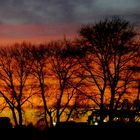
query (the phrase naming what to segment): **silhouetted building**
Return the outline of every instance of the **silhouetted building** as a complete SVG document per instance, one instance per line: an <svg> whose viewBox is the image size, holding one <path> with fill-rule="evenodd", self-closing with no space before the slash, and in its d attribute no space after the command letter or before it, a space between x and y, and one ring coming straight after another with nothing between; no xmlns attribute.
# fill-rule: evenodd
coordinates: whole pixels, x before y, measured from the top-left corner
<svg viewBox="0 0 140 140"><path fill-rule="evenodd" d="M0 129L1 129L5 128L3 129L12 128L12 123L11 125L10 118L8 117L0 117Z"/></svg>

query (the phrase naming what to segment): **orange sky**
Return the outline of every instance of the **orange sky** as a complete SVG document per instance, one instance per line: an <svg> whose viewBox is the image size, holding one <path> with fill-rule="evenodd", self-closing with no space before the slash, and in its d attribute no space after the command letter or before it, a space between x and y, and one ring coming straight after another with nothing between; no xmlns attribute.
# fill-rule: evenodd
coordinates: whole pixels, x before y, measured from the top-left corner
<svg viewBox="0 0 140 140"><path fill-rule="evenodd" d="M65 35L67 37L65 38L71 39L75 37L79 27L77 26L79 25L68 24L70 25L64 24L59 24L41 25L35 25L31 24L25 25L26 24L20 25L16 25L12 24L14 25L0 25L0 44L4 45L13 43L18 42L29 41L27 42L37 43L49 41L63 39Z"/></svg>
<svg viewBox="0 0 140 140"><path fill-rule="evenodd" d="M44 43L49 41L60 40L64 39L65 36L68 39L72 39L77 37L78 35L78 31L82 25L81 26L77 24L68 24L64 23L66 24L10 24L1 24L0 27L0 45L7 45L16 43L20 43L24 41L30 42L33 43ZM139 29L137 29L137 32L139 32ZM136 38L139 39L139 36Z"/></svg>

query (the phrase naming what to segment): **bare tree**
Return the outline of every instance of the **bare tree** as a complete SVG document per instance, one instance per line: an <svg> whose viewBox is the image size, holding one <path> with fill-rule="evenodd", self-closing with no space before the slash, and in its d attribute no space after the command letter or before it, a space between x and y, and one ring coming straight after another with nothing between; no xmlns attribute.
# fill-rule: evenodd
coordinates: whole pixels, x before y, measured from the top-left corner
<svg viewBox="0 0 140 140"><path fill-rule="evenodd" d="M37 80L37 84L39 89L38 93L40 93L43 103L44 109L44 118L46 126L48 127L49 123L48 125L47 115L49 116L50 124L51 128L53 125L52 113L51 110L49 108L48 101L50 100L47 93L49 87L48 86L46 82L48 80L49 80L48 76L49 74L48 54L48 51L46 46L44 45L39 45L41 46L34 47L31 49L31 53L33 61L34 62L32 68L32 75L33 75L35 80Z"/></svg>
<svg viewBox="0 0 140 140"><path fill-rule="evenodd" d="M94 25L88 25L82 28L81 27L80 34L84 41L86 46L88 46L89 50L89 56L88 54L89 59L86 58L82 64L84 68L88 71L90 77L93 81L93 83L97 88L100 94L100 106L101 112L103 111L105 94L106 94L109 99L109 118L111 122L113 119L113 111L117 109L121 98L125 95L130 87L130 86L132 79L131 79L133 74L131 73L133 72L128 69L128 66L136 56L136 54L138 46L133 44L133 40L136 35L136 33L133 27L129 22L118 17L114 17L116 18L106 19Z"/></svg>
<svg viewBox="0 0 140 140"><path fill-rule="evenodd" d="M52 76L56 79L56 88L57 86L56 95L56 100L54 105L56 112L56 123L59 124L63 115L64 114L66 113L67 114L67 118L66 120L67 122L70 118L72 113L76 106L76 102L77 94L79 93L78 89L81 85L82 87L83 77L82 78L78 76L78 72L80 69L80 68L75 57L77 54L76 49L72 46L71 42L69 42L65 40L64 42L54 42L50 44L50 60Z"/></svg>
<svg viewBox="0 0 140 140"><path fill-rule="evenodd" d="M20 44L22 45L17 44L12 48L1 48L0 53L0 78L1 86L0 93L3 98L8 106L12 112L14 120L16 126L22 126L23 122L23 110L22 106L27 102L32 95L32 92L28 91L30 90L30 85L27 84L29 79L30 72L31 66L32 65L28 56L29 56L28 51L27 44Z"/></svg>

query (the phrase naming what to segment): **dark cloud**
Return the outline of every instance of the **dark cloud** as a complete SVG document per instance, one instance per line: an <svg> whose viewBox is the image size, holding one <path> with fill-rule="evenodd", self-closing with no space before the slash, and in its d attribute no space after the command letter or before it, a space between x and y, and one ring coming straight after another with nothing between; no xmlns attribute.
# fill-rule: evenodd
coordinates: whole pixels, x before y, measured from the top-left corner
<svg viewBox="0 0 140 140"><path fill-rule="evenodd" d="M9 38L16 37L14 38L18 37L43 36L51 36L55 35L74 34L73 30L74 31L76 32L78 28L82 24L97 22L99 20L107 16L112 16L116 15L121 16L128 20L129 20L134 23L140 25L140 0L0 0L0 24L2 27L0 29L0 38L3 37L11 37ZM19 26L22 25L36 25L38 26L33 28L27 27L21 27ZM1 25L14 25L9 28L7 26L2 30L3 26ZM18 29L16 29L15 25L18 25L19 25Z"/></svg>
<svg viewBox="0 0 140 140"><path fill-rule="evenodd" d="M59 23L63 22L68 23L66 22L79 23L84 23L91 22L95 20L97 20L104 16L115 15L121 15L127 18L127 15L130 19L137 20L135 21L140 22L138 19L140 14L136 14L140 12L139 8L140 4L140 0L1 0L0 3L0 21L2 21L2 23L11 23L16 24L23 23L21 24L28 23L34 23L38 24L38 23L42 24L47 23L55 23L53 22ZM134 12L135 14L135 18L133 18ZM133 17L131 18L129 17L131 16Z"/></svg>

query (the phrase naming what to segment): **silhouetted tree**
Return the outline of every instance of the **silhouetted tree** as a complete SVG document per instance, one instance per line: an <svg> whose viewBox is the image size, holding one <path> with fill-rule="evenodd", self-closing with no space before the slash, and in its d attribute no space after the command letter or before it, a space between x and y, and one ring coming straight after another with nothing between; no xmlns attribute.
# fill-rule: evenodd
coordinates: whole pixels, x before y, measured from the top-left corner
<svg viewBox="0 0 140 140"><path fill-rule="evenodd" d="M53 123L51 110L49 110L48 101L51 99L47 99L50 97L47 98L47 94L48 88L46 81L49 79L48 76L49 72L47 71L49 71L48 56L48 51L46 46L44 45L39 45L41 46L33 47L31 50L32 57L34 64L33 62L32 70L32 74L35 78L37 80L37 84L39 88L39 91L38 91L40 94L43 102L44 110L44 118L46 126L48 127L48 124L47 115L49 116L50 124L50 126L53 126Z"/></svg>
<svg viewBox="0 0 140 140"><path fill-rule="evenodd" d="M130 65L129 68L132 72L133 70L134 75L133 78L135 82L134 87L137 91L137 99L135 100L139 100L140 94L140 75L139 77L140 69L140 43L138 43L138 47L136 60L135 58L133 61L133 65Z"/></svg>
<svg viewBox="0 0 140 140"><path fill-rule="evenodd" d="M20 125L21 126L23 122L22 106L28 101L29 101L29 98L33 95L32 92L29 92L30 88L30 85L27 84L29 80L29 76L32 64L29 57L28 45L26 44L20 44L22 45L17 44L16 45L10 48L1 48L0 51L0 80L1 84L0 93L3 98L5 102L9 107L12 112L14 120L16 126Z"/></svg>
<svg viewBox="0 0 140 140"><path fill-rule="evenodd" d="M80 69L80 68L75 58L76 54L77 56L78 50L74 49L72 43L65 40L66 41L58 42L54 42L49 45L50 51L49 50L50 56L51 71L54 78L55 80L56 78L56 88L57 86L56 95L56 100L54 106L56 110L56 123L59 124L63 115L64 114L66 113L67 114L67 118L66 120L67 122L70 118L72 113L76 106L76 102L77 94L79 93L78 88L82 85L83 77L82 78L78 76L78 72Z"/></svg>
<svg viewBox="0 0 140 140"><path fill-rule="evenodd" d="M87 46L89 50L87 56L84 61L84 62L81 63L83 67L87 70L93 83L97 88L100 94L100 109L102 113L104 109L104 99L107 92L107 96L109 99L109 111L110 109L109 120L112 121L113 119L113 111L117 109L119 103L122 96L127 93L128 88L129 88L132 81L132 77L133 73L128 68L128 67L132 61L136 56L136 51L137 53L138 46L134 44L133 40L136 35L136 33L133 27L129 22L118 17L113 17L115 18L106 19L98 23L93 25L89 25L85 26L80 29L80 34L85 43L85 46Z"/></svg>

